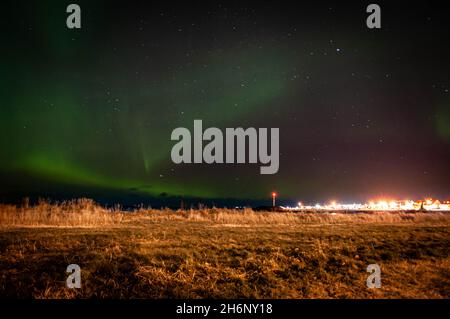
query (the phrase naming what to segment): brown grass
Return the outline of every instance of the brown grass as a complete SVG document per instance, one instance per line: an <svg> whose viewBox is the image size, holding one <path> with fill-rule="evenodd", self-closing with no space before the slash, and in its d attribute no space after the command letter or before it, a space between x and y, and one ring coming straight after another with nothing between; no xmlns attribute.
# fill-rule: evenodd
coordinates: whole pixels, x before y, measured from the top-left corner
<svg viewBox="0 0 450 319"><path fill-rule="evenodd" d="M120 224L123 218L123 213L116 209L106 209L98 205L93 200L83 198L75 200L52 204L42 200L35 206L29 207L28 204L19 207L12 205L0 205L0 227L16 226L29 227L44 227L48 226L53 227L99 227L107 225L111 225Z"/></svg>
<svg viewBox="0 0 450 319"><path fill-rule="evenodd" d="M450 215L445 213L394 213L382 212L367 214L296 213L277 213L214 209L180 211L139 209L133 212L102 208L88 199L56 204L43 202L31 207L0 206L0 297L39 298L330 298L450 298L450 260L448 252L450 240ZM65 288L66 266L72 263L79 264L82 270L82 289ZM380 264L382 272L382 288L369 290L366 285L366 266L372 263Z"/></svg>

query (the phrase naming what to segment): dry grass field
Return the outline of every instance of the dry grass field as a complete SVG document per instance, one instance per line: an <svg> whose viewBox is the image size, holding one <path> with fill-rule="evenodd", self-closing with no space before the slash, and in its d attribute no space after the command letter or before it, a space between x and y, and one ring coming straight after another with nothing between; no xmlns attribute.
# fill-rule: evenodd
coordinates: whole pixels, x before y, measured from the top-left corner
<svg viewBox="0 0 450 319"><path fill-rule="evenodd" d="M43 201L35 206L24 205L20 207L0 205L0 297L27 298L450 298L450 213L391 213L387 212L350 214L301 212L296 213L255 212L248 210L207 209L178 211L141 209L133 212L123 212L119 208L106 209L86 199L52 205ZM66 268L70 264L78 264L81 268L82 287L78 289L65 288ZM367 264L380 264L382 286L378 289L366 288Z"/></svg>

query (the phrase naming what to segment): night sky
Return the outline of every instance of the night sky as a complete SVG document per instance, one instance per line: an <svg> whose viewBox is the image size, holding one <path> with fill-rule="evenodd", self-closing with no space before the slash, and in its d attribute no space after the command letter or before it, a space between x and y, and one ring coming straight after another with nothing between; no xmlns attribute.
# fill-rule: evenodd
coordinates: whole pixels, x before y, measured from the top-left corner
<svg viewBox="0 0 450 319"><path fill-rule="evenodd" d="M450 199L450 19L441 2L422 2L419 6L405 1L394 4L372 1L381 5L382 26L380 30L368 29L366 7L371 2L357 1L348 3L315 1L270 2L258 1L191 2L123 1L16 1L2 6L3 18L0 72L0 201L13 201L24 196L57 198L90 197L108 202L169 204L178 203L181 197L191 203L203 201L229 205L237 203L270 203L270 192L276 190L284 202L364 201L379 196L418 199L428 196ZM276 175L259 175L259 164L173 164L170 158L172 130L178 127L193 129L193 119L203 119L203 127L276 127L280 129L280 169ZM66 26L66 5L78 3L82 11L82 29L70 31Z"/></svg>

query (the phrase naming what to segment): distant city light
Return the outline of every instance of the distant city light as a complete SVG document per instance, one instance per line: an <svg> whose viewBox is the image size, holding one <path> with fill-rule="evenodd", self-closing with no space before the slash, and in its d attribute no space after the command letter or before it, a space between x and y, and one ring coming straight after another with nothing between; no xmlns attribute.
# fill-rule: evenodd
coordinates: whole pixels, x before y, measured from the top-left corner
<svg viewBox="0 0 450 319"><path fill-rule="evenodd" d="M325 205L317 203L313 205L305 205L301 202L298 202L298 207L291 207L287 209L302 210L313 210L336 211L354 210L365 211L406 211L415 210L438 211L450 211L450 200L441 201L433 198L427 198L424 200L400 200L384 199L372 200L367 203L339 203L334 200Z"/></svg>

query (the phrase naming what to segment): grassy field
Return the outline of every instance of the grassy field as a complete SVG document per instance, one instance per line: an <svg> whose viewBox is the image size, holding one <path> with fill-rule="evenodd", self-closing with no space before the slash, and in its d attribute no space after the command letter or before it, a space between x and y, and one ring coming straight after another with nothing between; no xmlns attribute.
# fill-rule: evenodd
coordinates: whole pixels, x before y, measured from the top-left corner
<svg viewBox="0 0 450 319"><path fill-rule="evenodd" d="M31 298L302 298L450 298L450 213L390 213L386 212L359 214L303 213L271 213L217 209L177 211L141 209L131 213L123 213L119 208L106 210L87 199L57 204L42 203L31 207L0 206L0 297ZM78 289L66 288L66 266L74 263L81 267L82 288ZM380 265L382 286L378 289L366 288L367 266L375 263Z"/></svg>

